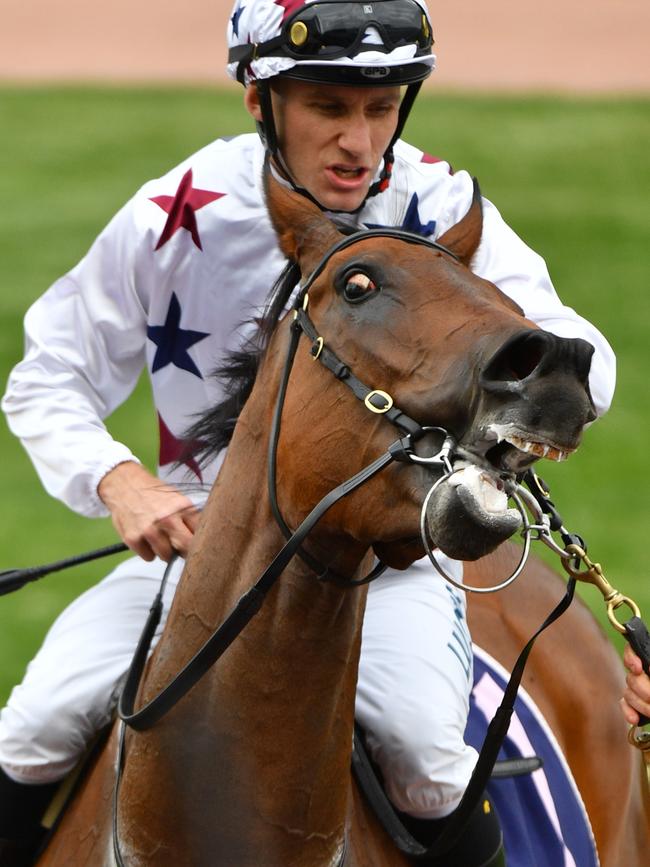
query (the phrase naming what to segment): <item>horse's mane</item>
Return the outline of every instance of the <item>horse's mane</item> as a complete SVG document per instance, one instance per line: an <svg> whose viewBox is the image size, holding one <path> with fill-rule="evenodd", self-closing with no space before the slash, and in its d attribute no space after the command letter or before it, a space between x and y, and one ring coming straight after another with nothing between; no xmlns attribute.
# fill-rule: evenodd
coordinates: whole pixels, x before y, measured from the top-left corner
<svg viewBox="0 0 650 867"><path fill-rule="evenodd" d="M237 420L252 390L263 354L274 331L301 276L299 266L289 261L272 288L261 314L251 319L256 329L242 348L228 353L211 375L221 381L226 397L214 407L199 415L184 435L185 449L178 463L182 463L191 457L203 467L230 443Z"/></svg>

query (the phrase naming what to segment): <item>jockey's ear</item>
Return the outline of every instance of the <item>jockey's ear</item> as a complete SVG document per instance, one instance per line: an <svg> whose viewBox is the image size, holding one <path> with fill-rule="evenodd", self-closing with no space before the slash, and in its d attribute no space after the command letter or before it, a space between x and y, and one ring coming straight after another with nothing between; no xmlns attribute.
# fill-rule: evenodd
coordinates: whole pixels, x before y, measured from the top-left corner
<svg viewBox="0 0 650 867"><path fill-rule="evenodd" d="M482 200L478 180L473 178L473 197L469 210L461 220L442 235L436 241L449 249L459 258L462 263L469 267L471 260L479 245L481 239L483 223Z"/></svg>
<svg viewBox="0 0 650 867"><path fill-rule="evenodd" d="M289 259L299 264L303 274L309 274L331 246L340 240L341 235L331 221L325 217L318 207L305 197L283 185L275 179L267 165L264 171L264 184L267 206L272 224L277 234L280 248Z"/></svg>

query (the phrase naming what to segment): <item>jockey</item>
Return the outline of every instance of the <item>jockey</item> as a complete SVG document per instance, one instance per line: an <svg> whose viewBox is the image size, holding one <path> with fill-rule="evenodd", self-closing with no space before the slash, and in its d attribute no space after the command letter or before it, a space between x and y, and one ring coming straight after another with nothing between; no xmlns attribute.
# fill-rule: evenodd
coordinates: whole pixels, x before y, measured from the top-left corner
<svg viewBox="0 0 650 867"><path fill-rule="evenodd" d="M431 25L423 0L313 0L237 0L228 25L229 74L245 86L244 103L259 131L213 142L162 177L145 184L108 224L81 262L37 300L25 317L26 353L11 374L2 405L12 430L25 446L47 491L88 517L110 516L119 535L136 554L74 602L56 621L0 716L0 847L0 864L18 863L36 839L38 817L57 783L71 770L95 733L112 719L119 690L167 560L189 548L202 505L224 457L202 468L184 454L182 437L196 415L225 398L220 382L209 376L217 361L246 342L256 315L285 264L263 202L262 173L266 152L278 178L351 226L397 226L435 239L467 213L472 197L472 178L399 139L419 87L434 67ZM363 630L356 712L393 803L427 842L459 803L477 756L463 741L472 681L472 655L463 594L447 585L423 559L398 576L390 569L370 586ZM508 227L494 206L485 199L483 237L471 267L518 303L528 318L557 335L587 339L594 347L589 389L599 414L608 409L614 386L613 351L597 329L559 301L543 260ZM150 377L160 433L160 457L156 475L145 468L126 443L115 442L102 421L129 396L144 366ZM183 566L175 561L165 597L166 612ZM463 860L465 867L490 861L494 851ZM445 559L446 569L461 580L462 565Z"/></svg>

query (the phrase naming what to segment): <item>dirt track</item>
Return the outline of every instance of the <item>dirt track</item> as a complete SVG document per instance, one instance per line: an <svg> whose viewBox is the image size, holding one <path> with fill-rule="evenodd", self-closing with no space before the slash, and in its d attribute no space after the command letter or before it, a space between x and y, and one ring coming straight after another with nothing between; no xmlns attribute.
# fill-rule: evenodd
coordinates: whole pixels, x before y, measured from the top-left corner
<svg viewBox="0 0 650 867"><path fill-rule="evenodd" d="M546 0L542 4L526 0L474 0L465 4L430 2L439 66L433 80L435 86L451 88L612 92L650 92L650 2L644 0ZM224 80L225 25L232 6L231 0L118 0L105 4L88 4L87 0L34 0L30 3L5 3L0 31L0 78L23 81L46 80L180 81L211 82Z"/></svg>

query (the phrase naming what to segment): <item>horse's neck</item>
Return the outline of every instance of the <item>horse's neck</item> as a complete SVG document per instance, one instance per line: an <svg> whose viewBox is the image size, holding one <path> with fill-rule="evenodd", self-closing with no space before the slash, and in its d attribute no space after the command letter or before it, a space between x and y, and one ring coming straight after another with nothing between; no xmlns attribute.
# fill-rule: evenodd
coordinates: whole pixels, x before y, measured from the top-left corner
<svg viewBox="0 0 650 867"><path fill-rule="evenodd" d="M196 847L206 835L227 864L258 864L261 851L267 865L335 865L343 836L348 790L355 689L364 593L321 584L296 557L267 597L262 609L213 668L164 721L148 733L133 735L129 745L122 813L130 813L140 795L168 779L173 790L161 795L160 831L174 829L198 863L204 863ZM284 542L271 515L264 484L266 441L243 419L205 513L162 638L152 660L143 699L148 699L181 668L268 564ZM126 836L139 837L137 808L122 823Z"/></svg>

